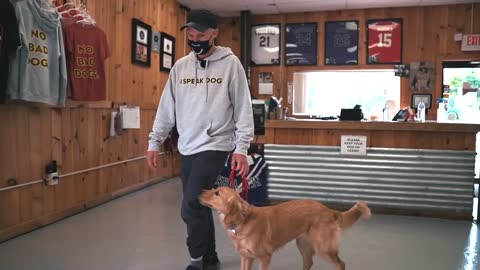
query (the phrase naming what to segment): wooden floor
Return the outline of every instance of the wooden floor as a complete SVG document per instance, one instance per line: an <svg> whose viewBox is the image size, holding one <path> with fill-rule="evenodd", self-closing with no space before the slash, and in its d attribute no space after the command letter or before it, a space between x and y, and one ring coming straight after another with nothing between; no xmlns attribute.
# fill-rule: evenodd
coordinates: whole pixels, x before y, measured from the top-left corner
<svg viewBox="0 0 480 270"><path fill-rule="evenodd" d="M178 178L174 178L143 190L125 196L80 214L0 244L0 270L31 270L35 269L56 270L183 270L189 258L185 245L185 227L179 216L181 196L181 186ZM340 256L346 263L348 270L480 270L479 254L480 237L478 233L478 226L466 221L383 215L374 215L370 221L362 221L344 234L342 241ZM222 228L217 225L217 247L223 270L240 270L240 260ZM272 260L271 270L284 270L301 269L301 258L294 244L290 243L275 254ZM314 268L328 270L333 268L316 258Z"/></svg>

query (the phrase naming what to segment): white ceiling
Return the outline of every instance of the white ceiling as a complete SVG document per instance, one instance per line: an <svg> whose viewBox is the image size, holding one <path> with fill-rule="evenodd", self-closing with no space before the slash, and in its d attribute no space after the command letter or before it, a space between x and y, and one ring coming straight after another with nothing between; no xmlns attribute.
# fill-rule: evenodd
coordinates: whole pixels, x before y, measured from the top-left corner
<svg viewBox="0 0 480 270"><path fill-rule="evenodd" d="M230 17L239 16L241 10L250 10L252 14L274 14L331 10L352 9L356 9L388 7L423 6L451 4L479 3L480 0L176 0L181 4L191 9L209 9L217 15L223 17Z"/></svg>

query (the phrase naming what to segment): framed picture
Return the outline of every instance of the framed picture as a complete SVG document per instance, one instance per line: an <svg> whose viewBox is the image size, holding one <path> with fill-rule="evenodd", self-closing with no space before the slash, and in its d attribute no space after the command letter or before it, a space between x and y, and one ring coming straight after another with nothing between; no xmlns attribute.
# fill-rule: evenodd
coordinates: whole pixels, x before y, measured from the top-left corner
<svg viewBox="0 0 480 270"><path fill-rule="evenodd" d="M293 24L286 24L285 29L285 65L317 65L317 23L295 23Z"/></svg>
<svg viewBox="0 0 480 270"><path fill-rule="evenodd" d="M402 19L398 18L399 19L390 19L368 20L367 23L367 64L400 64L402 61L402 44L403 40L402 27Z"/></svg>
<svg viewBox="0 0 480 270"><path fill-rule="evenodd" d="M413 62L410 64L410 68L409 82L411 91L428 92L433 92L435 83L435 62Z"/></svg>
<svg viewBox="0 0 480 270"><path fill-rule="evenodd" d="M331 21L325 23L325 65L353 65L358 64L358 53L359 31L359 22L355 20L351 21Z"/></svg>
<svg viewBox="0 0 480 270"><path fill-rule="evenodd" d="M264 25L256 25L252 26L251 37L251 48L252 50L251 61L253 65L280 65L280 42L281 38L280 33L280 24L266 24Z"/></svg>
<svg viewBox="0 0 480 270"><path fill-rule="evenodd" d="M152 32L151 26L137 19L133 18L132 21L132 44L131 59L132 63L149 67L150 66L151 56Z"/></svg>
<svg viewBox="0 0 480 270"><path fill-rule="evenodd" d="M165 71L169 72L171 69L175 61L175 38L172 36L168 34L162 32L161 34L160 49L160 71Z"/></svg>
<svg viewBox="0 0 480 270"><path fill-rule="evenodd" d="M261 95L272 95L273 93L273 87L274 83L273 78L273 72L259 72L259 83L258 94Z"/></svg>
<svg viewBox="0 0 480 270"><path fill-rule="evenodd" d="M412 94L412 102L411 107L413 108L417 108L418 104L422 101L425 105L426 109L431 109L432 103L431 105L432 95L430 94Z"/></svg>
<svg viewBox="0 0 480 270"><path fill-rule="evenodd" d="M408 64L402 64L398 65L394 65L394 75L400 77L409 77L410 71L410 65Z"/></svg>

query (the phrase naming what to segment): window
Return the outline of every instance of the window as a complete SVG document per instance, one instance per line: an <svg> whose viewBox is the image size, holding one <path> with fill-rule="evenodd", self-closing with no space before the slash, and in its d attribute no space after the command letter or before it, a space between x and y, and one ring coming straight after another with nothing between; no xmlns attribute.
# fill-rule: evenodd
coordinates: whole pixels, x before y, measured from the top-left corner
<svg viewBox="0 0 480 270"><path fill-rule="evenodd" d="M461 122L472 123L480 123L480 61L451 61L447 62L443 62L443 71L442 73L444 89L448 88L449 94L443 96L448 98L448 104L447 115L449 120L457 120Z"/></svg>
<svg viewBox="0 0 480 270"><path fill-rule="evenodd" d="M371 117L376 117L381 120L383 108L388 105L391 119L399 109L400 103L400 78L394 76L394 70L338 70L334 71L298 72L293 75L293 115L300 115L327 117L331 116L338 117L342 108L352 108L357 104L361 105L362 111L366 119L371 119Z"/></svg>
<svg viewBox="0 0 480 270"><path fill-rule="evenodd" d="M470 123L480 123L480 61L449 61L442 63L442 73L444 89L443 90L443 97L448 98L447 109L447 119L461 122ZM473 213L473 219L478 222L479 192L479 184L478 184L480 165L480 156L477 154L476 159L475 172L475 176L477 183L474 184ZM480 154L480 133L477 133L476 152Z"/></svg>

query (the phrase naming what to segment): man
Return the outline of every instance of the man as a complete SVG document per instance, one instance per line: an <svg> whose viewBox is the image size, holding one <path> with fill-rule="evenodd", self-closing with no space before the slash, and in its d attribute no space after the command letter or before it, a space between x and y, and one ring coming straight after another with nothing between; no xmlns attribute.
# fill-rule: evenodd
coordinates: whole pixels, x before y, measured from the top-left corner
<svg viewBox="0 0 480 270"><path fill-rule="evenodd" d="M178 147L181 157L180 177L183 185L183 195L181 215L187 226L187 244L191 259L186 270L205 270L218 269L220 264L215 250L215 239L213 217L210 209L201 205L197 199L203 189L211 189L226 161L229 153L234 150L232 154L232 167L236 167L238 174L245 176L248 172L249 167L246 156L254 132L251 100L244 70L240 62L229 48L215 46L214 41L218 34L216 16L206 10L193 10L188 14L187 23L181 29L186 28L188 43L192 50L190 54L178 60L171 71L160 101L149 142L147 161L150 167L155 168L160 144L164 141L172 127L176 125L179 134Z"/></svg>

